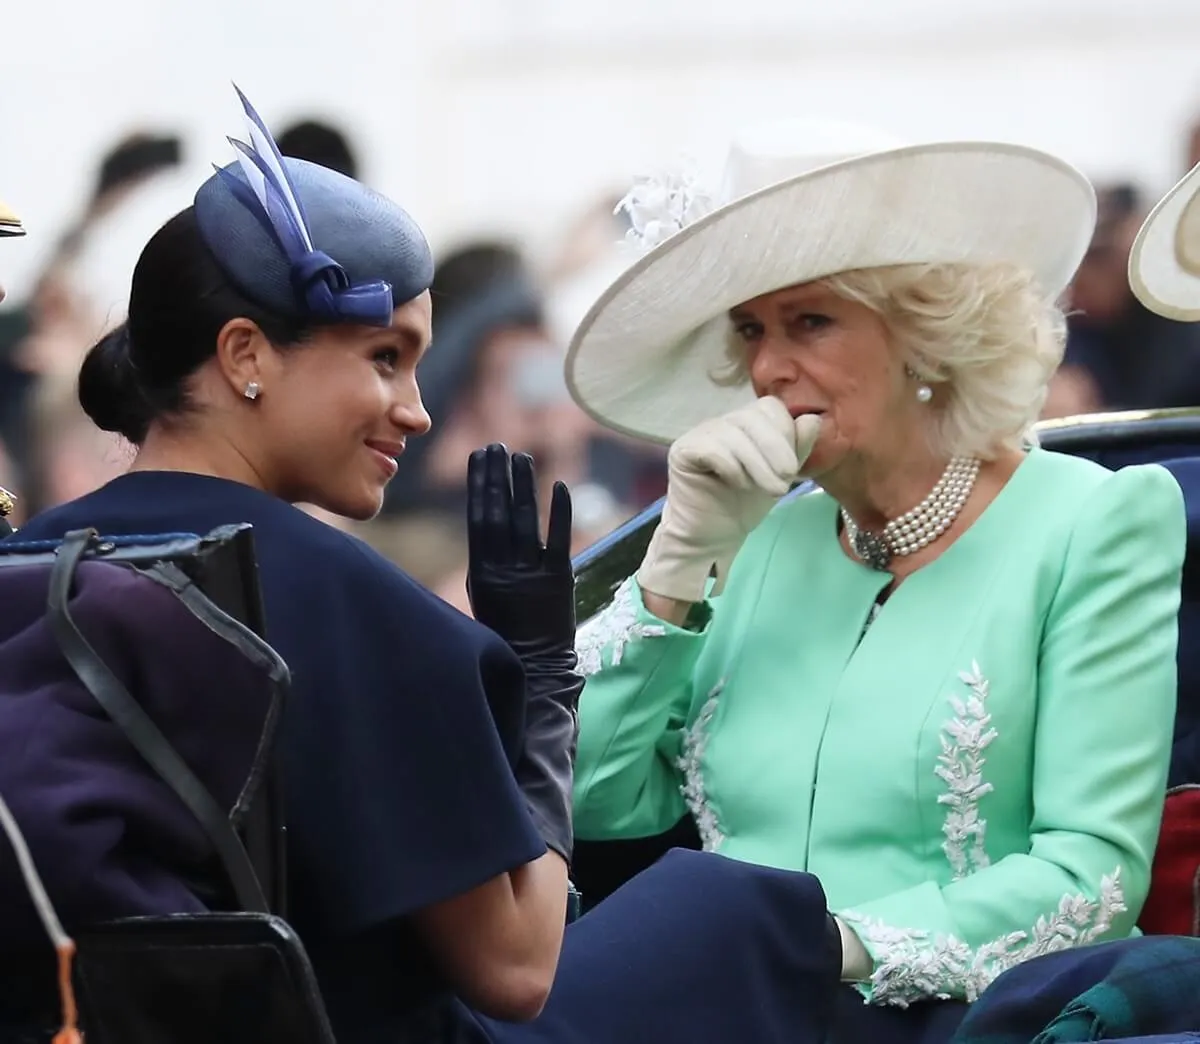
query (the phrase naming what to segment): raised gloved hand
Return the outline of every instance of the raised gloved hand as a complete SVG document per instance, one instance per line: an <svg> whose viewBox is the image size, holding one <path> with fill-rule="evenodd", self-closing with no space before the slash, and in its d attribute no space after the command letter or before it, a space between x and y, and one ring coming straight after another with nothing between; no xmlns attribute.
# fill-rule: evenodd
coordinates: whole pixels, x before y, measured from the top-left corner
<svg viewBox="0 0 1200 1044"><path fill-rule="evenodd" d="M471 455L468 466L468 593L475 618L505 639L523 662L527 679L525 745L514 773L545 843L569 862L573 846L572 811L573 769L578 730L577 706L584 679L576 672L574 578L570 555L572 513L569 491L561 482L554 485L546 545L541 542L533 460L523 453L510 456L504 445L494 444Z"/></svg>
<svg viewBox="0 0 1200 1044"><path fill-rule="evenodd" d="M730 565L745 539L796 480L819 434L820 418L809 414L793 420L786 406L776 397L763 397L748 405L699 425L675 441L668 455L668 491L662 516L636 577L646 592L683 602L698 602L704 597L711 570L716 567L715 593L722 591Z"/></svg>
<svg viewBox="0 0 1200 1044"><path fill-rule="evenodd" d="M575 636L575 580L570 557L572 510L570 495L564 483L554 484L546 545L541 542L536 486L532 458L520 452L511 456L503 445L494 444L471 454L468 464L468 594L474 618L504 638L522 658L546 652L572 650Z"/></svg>

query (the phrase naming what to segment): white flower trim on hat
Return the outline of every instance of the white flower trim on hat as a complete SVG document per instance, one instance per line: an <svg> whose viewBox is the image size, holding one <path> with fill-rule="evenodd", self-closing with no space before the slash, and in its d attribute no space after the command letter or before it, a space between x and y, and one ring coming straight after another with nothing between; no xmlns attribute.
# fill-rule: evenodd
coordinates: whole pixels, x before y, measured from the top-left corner
<svg viewBox="0 0 1200 1044"><path fill-rule="evenodd" d="M1150 310L1163 317L1179 321L1200 321L1200 164L1167 193L1149 214L1138 233L1130 254L1128 275L1132 292Z"/></svg>
<svg viewBox="0 0 1200 1044"><path fill-rule="evenodd" d="M1008 263L1031 271L1048 297L1057 297L1067 285L1090 243L1096 212L1095 192L1076 168L1039 150L995 142L946 142L904 146L876 131L827 122L789 121L749 129L731 147L720 192L709 209L708 196L688 174L642 179L622 204L634 223L630 240L650 247L595 302L576 331L568 351L565 376L573 398L592 417L613 431L666 444L702 421L742 406L754 396L748 385L718 384L711 376L725 368L729 308L766 293L855 269L918 263Z"/></svg>
<svg viewBox="0 0 1200 1044"><path fill-rule="evenodd" d="M685 159L677 169L638 177L633 186L617 205L613 213L627 212L631 225L626 235L626 242L640 250L651 250L715 209L715 199L701 184L693 163Z"/></svg>

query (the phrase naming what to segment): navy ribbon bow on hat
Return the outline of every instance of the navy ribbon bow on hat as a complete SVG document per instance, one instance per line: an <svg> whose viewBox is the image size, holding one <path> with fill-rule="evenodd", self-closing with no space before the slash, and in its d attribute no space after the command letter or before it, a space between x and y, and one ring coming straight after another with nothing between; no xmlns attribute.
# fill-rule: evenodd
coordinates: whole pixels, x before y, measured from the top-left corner
<svg viewBox="0 0 1200 1044"><path fill-rule="evenodd" d="M250 144L231 138L245 182L227 168L215 168L232 194L256 217L277 242L291 266L291 280L313 319L331 322L348 322L385 327L390 325L394 305L391 285L383 280L353 285L343 267L326 253L315 248L302 205L280 153L268 129L241 90L234 85L246 113Z"/></svg>

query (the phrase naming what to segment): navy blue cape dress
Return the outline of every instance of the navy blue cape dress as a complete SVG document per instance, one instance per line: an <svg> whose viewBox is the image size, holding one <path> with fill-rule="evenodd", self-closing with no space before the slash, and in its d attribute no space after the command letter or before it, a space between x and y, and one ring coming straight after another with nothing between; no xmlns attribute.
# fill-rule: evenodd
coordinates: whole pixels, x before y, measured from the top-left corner
<svg viewBox="0 0 1200 1044"><path fill-rule="evenodd" d="M288 663L293 678L280 741L288 825L289 917L309 951L339 1044L475 1041L617 1044L624 1041L823 1042L839 993L840 955L830 949L824 894L815 878L690 851L674 851L569 928L551 999L537 1021L517 1026L480 1017L452 996L410 923L413 912L481 884L546 853L511 771L523 743L524 675L520 663L500 638L442 602L362 543L266 493L235 482L180 472L133 472L80 499L45 512L20 529L17 540L52 539L88 526L106 535L203 532L235 522L253 524L269 641Z"/></svg>

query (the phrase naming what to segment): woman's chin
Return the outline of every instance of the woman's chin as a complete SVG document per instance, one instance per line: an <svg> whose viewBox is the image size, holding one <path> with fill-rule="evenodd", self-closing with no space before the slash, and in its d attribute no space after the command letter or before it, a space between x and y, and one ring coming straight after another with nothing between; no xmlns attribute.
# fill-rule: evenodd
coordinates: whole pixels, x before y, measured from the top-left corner
<svg viewBox="0 0 1200 1044"><path fill-rule="evenodd" d="M813 447L801 468L799 474L802 479L815 479L828 470L832 464L830 447L821 444L824 440L819 438Z"/></svg>
<svg viewBox="0 0 1200 1044"><path fill-rule="evenodd" d="M337 513L354 522L362 523L371 521L377 517L382 510L384 499L381 492L378 496L370 498L364 498L360 500L346 505Z"/></svg>
<svg viewBox="0 0 1200 1044"><path fill-rule="evenodd" d="M354 495L343 491L338 495L327 495L313 501L313 506L309 513L339 528L345 528L348 522L368 522L375 518L382 509L384 498L382 489L357 491Z"/></svg>

